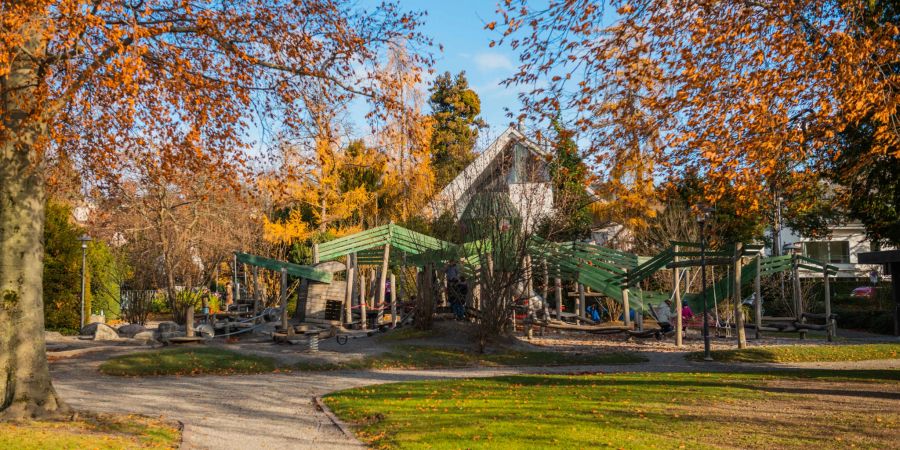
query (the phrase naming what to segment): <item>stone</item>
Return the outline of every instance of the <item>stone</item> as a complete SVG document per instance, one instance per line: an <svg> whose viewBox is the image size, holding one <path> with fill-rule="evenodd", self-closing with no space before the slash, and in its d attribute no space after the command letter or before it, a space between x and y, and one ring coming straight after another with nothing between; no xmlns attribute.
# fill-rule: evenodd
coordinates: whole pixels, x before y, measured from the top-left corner
<svg viewBox="0 0 900 450"><path fill-rule="evenodd" d="M176 322L168 321L166 322L162 322L158 325L157 330L159 334L165 333L169 333L173 332L178 331L179 327Z"/></svg>
<svg viewBox="0 0 900 450"><path fill-rule="evenodd" d="M134 334L132 339L147 341L156 341L156 334L154 331L146 330L147 331L142 331Z"/></svg>
<svg viewBox="0 0 900 450"><path fill-rule="evenodd" d="M51 341L60 340L64 339L64 337L61 333L54 331L45 331L45 341Z"/></svg>
<svg viewBox="0 0 900 450"><path fill-rule="evenodd" d="M83 336L89 336L94 340L115 340L119 339L119 336L115 329L105 324L96 322L87 325L81 330L80 334Z"/></svg>
<svg viewBox="0 0 900 450"><path fill-rule="evenodd" d="M133 338L136 334L147 331L147 329L141 325L137 324L128 324L120 326L117 330L119 336L129 338Z"/></svg>

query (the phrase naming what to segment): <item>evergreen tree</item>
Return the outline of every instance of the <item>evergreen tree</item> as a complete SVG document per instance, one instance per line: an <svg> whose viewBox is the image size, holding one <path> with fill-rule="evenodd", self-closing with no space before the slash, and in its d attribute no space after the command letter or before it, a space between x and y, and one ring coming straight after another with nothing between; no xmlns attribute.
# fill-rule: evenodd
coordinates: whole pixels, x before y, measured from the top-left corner
<svg viewBox="0 0 900 450"><path fill-rule="evenodd" d="M563 127L558 121L554 121L552 125L555 136L553 143L554 157L550 167L551 175L554 185L554 206L561 220L559 232L559 236L568 239L577 239L584 238L590 231L593 220L593 216L589 206L592 201L586 189L589 183L589 172L580 155L574 137L574 132Z"/></svg>
<svg viewBox="0 0 900 450"><path fill-rule="evenodd" d="M475 158L474 148L479 130L486 125L478 116L480 112L480 98L470 87L464 71L454 77L448 71L436 78L430 90L431 96L429 101L432 111L434 127L431 139L432 159L436 185L439 189L445 186Z"/></svg>
<svg viewBox="0 0 900 450"><path fill-rule="evenodd" d="M43 286L45 327L49 330L57 330L74 334L79 329L80 315L81 249L78 238L83 231L71 222L71 207L51 200L47 205L46 220L44 230L44 265ZM86 314L91 310L88 296L85 306Z"/></svg>

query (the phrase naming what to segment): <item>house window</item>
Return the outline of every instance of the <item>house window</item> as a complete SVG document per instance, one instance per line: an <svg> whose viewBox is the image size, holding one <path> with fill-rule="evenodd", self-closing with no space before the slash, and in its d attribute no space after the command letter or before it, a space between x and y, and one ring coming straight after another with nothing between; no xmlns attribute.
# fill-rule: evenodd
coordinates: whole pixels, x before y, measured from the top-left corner
<svg viewBox="0 0 900 450"><path fill-rule="evenodd" d="M805 256L821 261L825 261L829 263L847 264L850 262L849 241L820 241L818 242L808 242L804 243L804 252Z"/></svg>
<svg viewBox="0 0 900 450"><path fill-rule="evenodd" d="M507 180L509 184L526 183L540 183L549 181L549 171L545 160L531 151L526 147L520 144L515 144L512 149L512 166L508 173Z"/></svg>

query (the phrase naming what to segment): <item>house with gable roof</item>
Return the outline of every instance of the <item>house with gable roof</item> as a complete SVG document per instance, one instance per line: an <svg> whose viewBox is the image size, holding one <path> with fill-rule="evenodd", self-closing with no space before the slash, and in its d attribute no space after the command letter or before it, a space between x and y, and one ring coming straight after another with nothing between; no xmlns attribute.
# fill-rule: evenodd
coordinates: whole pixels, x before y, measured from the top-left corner
<svg viewBox="0 0 900 450"><path fill-rule="evenodd" d="M511 223L521 223L527 230L531 230L544 218L553 213L553 189L550 176L549 153L511 125L436 196L432 203L432 213L435 218L452 213L457 221L489 215L496 216Z"/></svg>

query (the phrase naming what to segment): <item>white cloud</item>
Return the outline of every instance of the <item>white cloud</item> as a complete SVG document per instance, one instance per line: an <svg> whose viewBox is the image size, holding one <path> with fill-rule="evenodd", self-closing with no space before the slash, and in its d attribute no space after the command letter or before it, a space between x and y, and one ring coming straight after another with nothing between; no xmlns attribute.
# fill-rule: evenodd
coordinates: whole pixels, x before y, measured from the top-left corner
<svg viewBox="0 0 900 450"><path fill-rule="evenodd" d="M485 52L475 55L474 59L477 66L481 71L506 70L513 70L514 66L511 60L503 54L491 52Z"/></svg>

